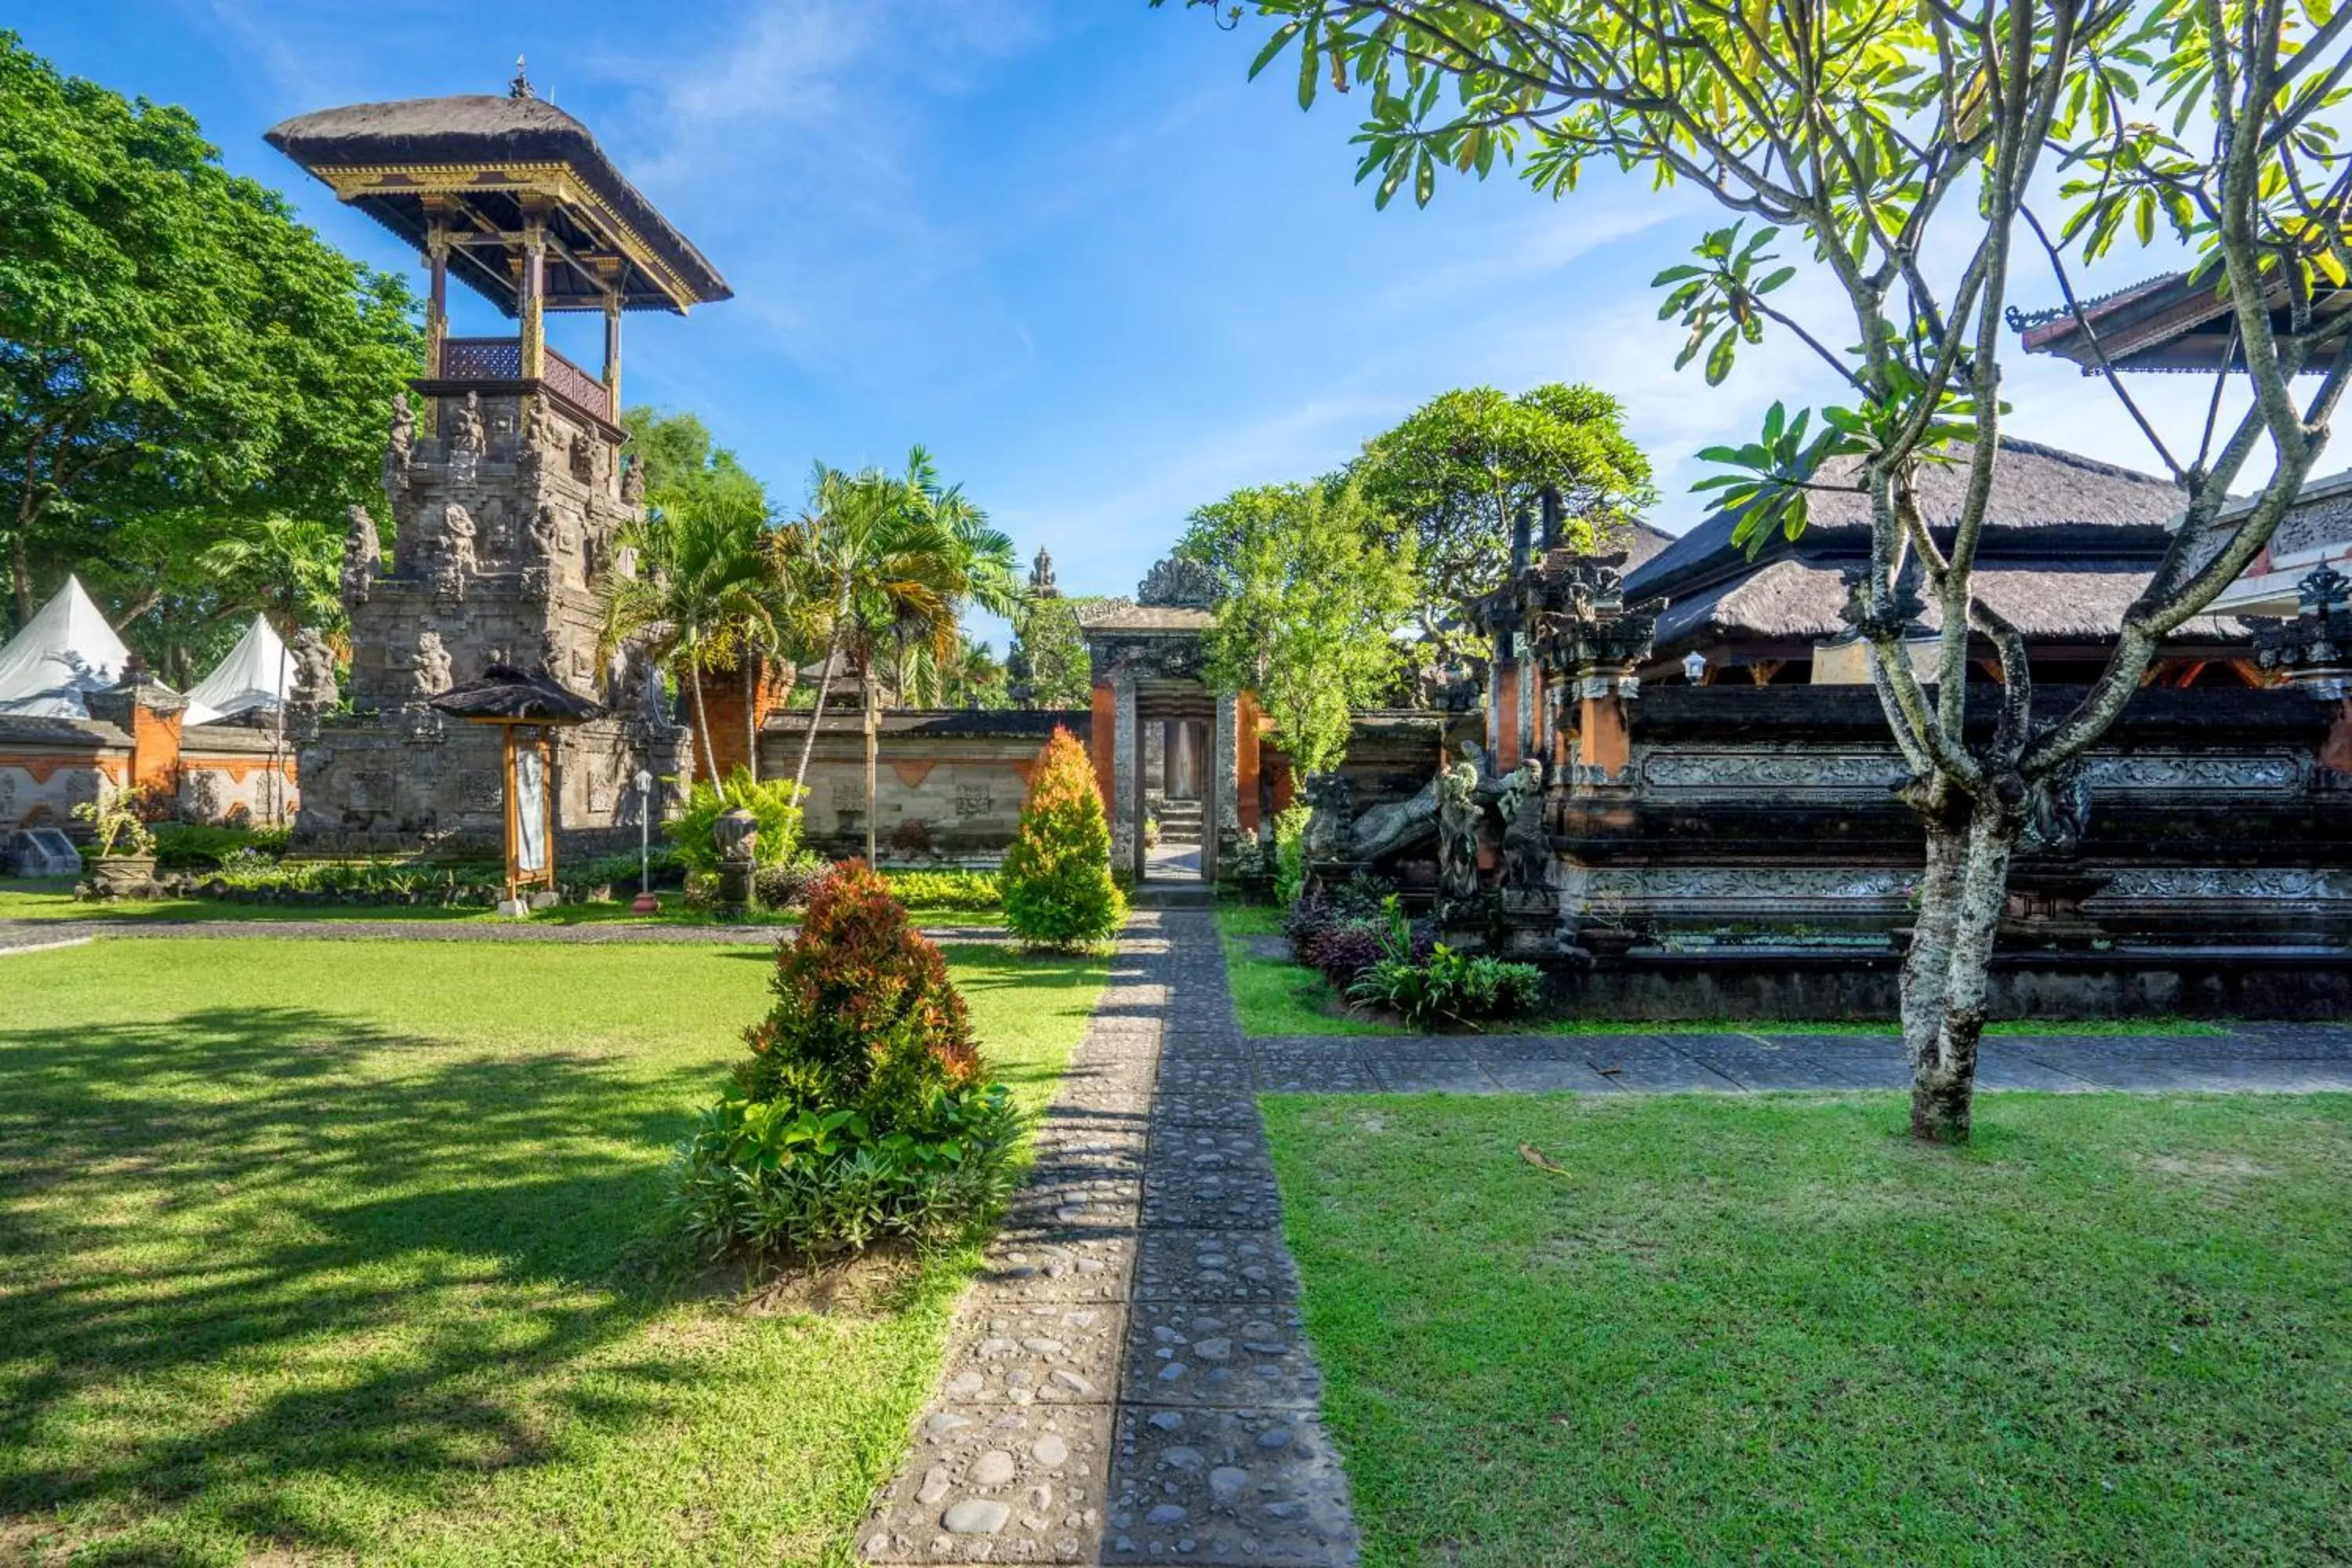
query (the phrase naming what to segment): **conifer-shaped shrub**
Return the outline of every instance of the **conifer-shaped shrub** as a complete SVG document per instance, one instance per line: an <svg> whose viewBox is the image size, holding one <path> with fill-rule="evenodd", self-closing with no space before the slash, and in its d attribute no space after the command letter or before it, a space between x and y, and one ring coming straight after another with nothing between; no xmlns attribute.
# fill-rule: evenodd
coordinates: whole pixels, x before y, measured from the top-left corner
<svg viewBox="0 0 2352 1568"><path fill-rule="evenodd" d="M779 945L771 1012L745 1035L752 1055L735 1072L738 1092L705 1112L696 1137L681 1151L676 1187L685 1231L707 1253L820 1253L859 1248L882 1237L950 1235L983 1215L1006 1192L1020 1122L1007 1090L990 1081L940 952L917 931L882 879L859 860L842 864L814 888L798 939Z"/></svg>
<svg viewBox="0 0 2352 1568"><path fill-rule="evenodd" d="M1032 775L1015 840L1005 855L1002 871L1006 924L1016 936L1032 944L1065 948L1099 942L1114 934L1126 921L1126 901L1111 876L1109 832L1095 774L1085 751L1065 727L1057 726Z"/></svg>

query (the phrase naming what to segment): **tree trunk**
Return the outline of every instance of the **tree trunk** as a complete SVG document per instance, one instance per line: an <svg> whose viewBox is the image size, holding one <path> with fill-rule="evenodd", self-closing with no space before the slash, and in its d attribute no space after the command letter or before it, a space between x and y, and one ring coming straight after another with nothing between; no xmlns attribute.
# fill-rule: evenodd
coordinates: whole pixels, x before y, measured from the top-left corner
<svg viewBox="0 0 2352 1568"><path fill-rule="evenodd" d="M835 661L838 654L840 639L840 623L837 618L829 637L821 671L820 684L813 702L811 718L804 736L803 745L794 775L795 789L804 789L805 774L809 765L823 709L832 683Z"/></svg>
<svg viewBox="0 0 2352 1568"><path fill-rule="evenodd" d="M36 614L28 551L21 531L12 537L10 542L10 571L16 618L16 629L21 631Z"/></svg>
<svg viewBox="0 0 2352 1568"><path fill-rule="evenodd" d="M688 682L696 716L696 729L702 744L704 764L716 789L720 784L705 705L698 658L689 656L688 661Z"/></svg>
<svg viewBox="0 0 2352 1568"><path fill-rule="evenodd" d="M760 727L756 706L763 672L761 658L747 650L742 657L744 681L744 705L747 747L747 764L753 782L758 782L760 775L758 746Z"/></svg>
<svg viewBox="0 0 2352 1568"><path fill-rule="evenodd" d="M1912 1134L1920 1141L1961 1143L1969 1139L1979 1049L1988 1014L1989 964L2006 903L2008 869L2021 827L2017 814L1972 801L1964 822L1930 821L1918 918L1902 972L1902 1022L1913 1078Z"/></svg>

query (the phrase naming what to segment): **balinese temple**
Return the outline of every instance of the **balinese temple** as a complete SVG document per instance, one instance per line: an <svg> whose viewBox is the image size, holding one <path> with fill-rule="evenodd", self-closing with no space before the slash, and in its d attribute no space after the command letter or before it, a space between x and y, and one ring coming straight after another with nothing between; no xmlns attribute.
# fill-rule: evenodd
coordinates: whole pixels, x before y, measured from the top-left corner
<svg viewBox="0 0 2352 1568"><path fill-rule="evenodd" d="M596 585L603 574L636 569L615 536L641 512L642 476L623 453L621 320L629 311L677 314L730 296L717 270L611 163L579 120L535 96L520 69L509 91L350 106L303 115L270 129L267 141L418 251L429 279L425 363L393 411L383 476L394 543L388 551L372 515L353 510L341 585L352 626L352 715L311 723L302 752L299 840L311 847L352 850L497 847L504 829L498 738L446 720L432 700L498 666L540 673L581 695L600 694L611 714L555 736L559 827L578 836L634 822L635 771L678 774L683 731L670 719L652 662L634 647L600 661ZM603 317L603 363L593 373L556 353L545 337L552 311L593 311ZM516 323L511 336L451 336L447 294L455 279Z"/></svg>
<svg viewBox="0 0 2352 1568"><path fill-rule="evenodd" d="M2029 441L2005 437L1989 503L1974 584L1980 597L2024 633L2038 681L2074 685L2094 679L2113 648L2124 613L2143 590L2168 547L2181 510L2181 494L2166 479ZM1666 598L1645 680L1681 681L1688 655L1701 655L1703 684L1850 684L1868 679L1862 648L1840 616L1849 598L1846 574L1864 569L1871 556L1868 496L1856 489L1824 489L1811 494L1809 524L1794 542L1775 533L1753 557L1733 539L1738 515L1719 510L1625 577L1627 599ZM2245 632L2225 617L2206 616L2181 628L2159 655L2152 685L2262 684ZM1960 510L1969 469L1959 462L1922 467L1920 501L1930 526L1947 542ZM1973 669L1979 680L1998 679L1998 660L1988 642ZM1932 602L1916 627L1922 645L1933 645L1938 624ZM1824 468L1825 484L1852 471L1847 459Z"/></svg>

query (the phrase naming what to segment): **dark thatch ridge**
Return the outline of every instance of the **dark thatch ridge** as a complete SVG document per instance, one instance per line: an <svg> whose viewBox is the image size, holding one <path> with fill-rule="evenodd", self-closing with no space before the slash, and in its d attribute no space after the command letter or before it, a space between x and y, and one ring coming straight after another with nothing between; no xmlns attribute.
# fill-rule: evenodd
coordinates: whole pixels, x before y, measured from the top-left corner
<svg viewBox="0 0 2352 1568"><path fill-rule="evenodd" d="M508 665L492 664L479 679L453 689L431 700L428 705L437 710L467 721L562 725L586 722L606 716L604 706L571 691L543 673L525 671Z"/></svg>

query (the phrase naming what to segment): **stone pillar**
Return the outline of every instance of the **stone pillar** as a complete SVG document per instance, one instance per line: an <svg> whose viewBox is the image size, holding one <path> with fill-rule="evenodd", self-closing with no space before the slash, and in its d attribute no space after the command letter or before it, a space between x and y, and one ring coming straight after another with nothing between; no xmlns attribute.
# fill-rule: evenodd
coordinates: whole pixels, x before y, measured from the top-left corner
<svg viewBox="0 0 2352 1568"><path fill-rule="evenodd" d="M1098 793L1107 815L1115 816L1117 772L1116 762L1116 693L1108 680L1099 680L1090 688L1089 749L1095 771Z"/></svg>
<svg viewBox="0 0 2352 1568"><path fill-rule="evenodd" d="M1630 719L1625 704L1638 697L1639 679L1623 669L1587 665L1576 672L1575 690L1579 702L1579 726L1573 780L1575 786L1626 786L1632 784Z"/></svg>
<svg viewBox="0 0 2352 1568"><path fill-rule="evenodd" d="M607 401L607 419L618 424L622 408L621 387L622 348L621 335L622 296L616 287L605 299L603 379Z"/></svg>
<svg viewBox="0 0 2352 1568"><path fill-rule="evenodd" d="M1260 782L1263 765L1260 712L1253 694L1244 690L1236 697L1234 731L1236 818L1239 835L1254 837L1259 833L1261 823Z"/></svg>
<svg viewBox="0 0 2352 1568"><path fill-rule="evenodd" d="M1241 731L1245 698L1222 694L1215 700L1213 745L1213 760L1208 806L1204 811L1204 851L1220 859L1237 851L1242 831ZM1251 795L1255 795L1254 772Z"/></svg>
<svg viewBox="0 0 2352 1568"><path fill-rule="evenodd" d="M129 736L131 744L123 786L134 790L152 789L161 794L176 796L179 785L182 731L187 699L135 670L126 671L123 681L112 689L89 694L85 701L92 718L116 725Z"/></svg>
<svg viewBox="0 0 2352 1568"><path fill-rule="evenodd" d="M1115 868L1125 868L1139 883L1144 875L1145 858L1140 823L1142 784L1141 736L1138 721L1136 688L1132 675L1122 671L1114 676L1111 689L1114 786L1111 797L1112 862Z"/></svg>

